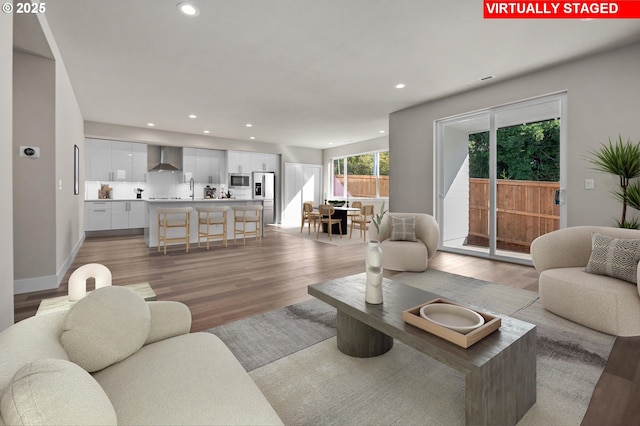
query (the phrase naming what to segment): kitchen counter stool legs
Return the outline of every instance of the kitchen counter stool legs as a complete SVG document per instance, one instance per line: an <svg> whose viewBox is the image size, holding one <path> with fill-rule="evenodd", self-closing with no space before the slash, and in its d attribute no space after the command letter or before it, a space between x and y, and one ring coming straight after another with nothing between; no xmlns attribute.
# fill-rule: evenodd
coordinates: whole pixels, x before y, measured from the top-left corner
<svg viewBox="0 0 640 426"><path fill-rule="evenodd" d="M244 206L233 206L234 214L234 244L236 241L236 235L243 235L243 245L246 245L246 236L254 236L258 239L261 239L262 231L262 217L263 205L248 205ZM237 226L241 226L240 230Z"/></svg>
<svg viewBox="0 0 640 426"><path fill-rule="evenodd" d="M189 251L190 221L190 216L193 209L190 207L175 207L171 208L156 208L158 224L158 251L160 251L161 243L162 242L164 246L164 255L166 252L167 242L185 242L186 253ZM177 228L185 228L185 236L169 236L168 233Z"/></svg>
<svg viewBox="0 0 640 426"><path fill-rule="evenodd" d="M227 220L230 207L226 206L211 206L207 207L197 207L196 209L198 213L198 247L200 247L201 238L205 238L207 251L210 247L210 240L220 238L224 239L223 240L224 247L227 247ZM221 226L222 230L221 233L212 233L212 231L217 226Z"/></svg>

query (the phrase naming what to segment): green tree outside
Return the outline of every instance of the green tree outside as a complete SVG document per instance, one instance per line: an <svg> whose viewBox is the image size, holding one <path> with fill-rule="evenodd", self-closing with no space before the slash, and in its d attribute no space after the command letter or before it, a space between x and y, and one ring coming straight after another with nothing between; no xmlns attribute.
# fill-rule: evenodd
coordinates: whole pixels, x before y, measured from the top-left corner
<svg viewBox="0 0 640 426"><path fill-rule="evenodd" d="M558 119L550 120L502 128L497 130L497 175L499 179L505 179L559 182L560 136L560 123ZM471 178L489 178L489 132L480 132L469 135L469 174Z"/></svg>

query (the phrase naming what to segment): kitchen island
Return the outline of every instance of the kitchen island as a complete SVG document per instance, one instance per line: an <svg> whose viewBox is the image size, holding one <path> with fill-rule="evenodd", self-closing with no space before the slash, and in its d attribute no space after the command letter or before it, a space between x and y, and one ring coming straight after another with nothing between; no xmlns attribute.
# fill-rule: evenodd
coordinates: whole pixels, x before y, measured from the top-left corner
<svg viewBox="0 0 640 426"><path fill-rule="evenodd" d="M164 207L192 207L190 233L190 244L197 244L198 240L198 213L195 208L209 206L228 206L232 209L235 206L248 205L263 205L263 201L259 199L188 199L150 199L146 200L147 210L144 232L144 239L146 244L151 248L157 247L158 233L157 209ZM227 224L227 232L229 241L233 240L234 228L233 210L229 210ZM184 236L184 230L176 229L172 229L167 233L171 237L171 231L182 232ZM264 229L262 226L262 231L264 235Z"/></svg>

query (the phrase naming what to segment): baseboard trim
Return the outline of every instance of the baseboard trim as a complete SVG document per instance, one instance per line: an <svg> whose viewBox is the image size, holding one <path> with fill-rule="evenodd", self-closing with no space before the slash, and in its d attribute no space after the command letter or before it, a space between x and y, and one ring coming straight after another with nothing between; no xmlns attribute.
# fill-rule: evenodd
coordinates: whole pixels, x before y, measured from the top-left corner
<svg viewBox="0 0 640 426"><path fill-rule="evenodd" d="M28 293L37 291L57 289L76 256L85 239L85 234L83 233L64 263L60 267L56 275L37 277L18 280L14 280L14 295Z"/></svg>

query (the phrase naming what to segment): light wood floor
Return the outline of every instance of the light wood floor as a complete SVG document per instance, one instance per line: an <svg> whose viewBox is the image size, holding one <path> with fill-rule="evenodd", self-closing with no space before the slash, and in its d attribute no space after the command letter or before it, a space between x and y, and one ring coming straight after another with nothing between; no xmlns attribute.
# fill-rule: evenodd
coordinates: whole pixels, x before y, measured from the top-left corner
<svg viewBox="0 0 640 426"><path fill-rule="evenodd" d="M310 299L306 289L308 285L326 280L363 272L365 244L339 247L307 240L276 231L268 226L262 242L250 240L245 247L240 241L225 248L218 243L208 251L193 244L188 254L182 246L170 247L166 256L145 246L142 236L94 237L86 239L58 289L15 296L15 321L20 320L35 314L41 299L67 294L67 278L77 267L92 262L104 264L112 271L114 286L148 281L160 300L177 300L189 306L193 319L192 331L198 331L246 317ZM430 263L429 267L516 287L537 290L537 273L530 267L440 252ZM394 275L393 271L385 271L386 276Z"/></svg>
<svg viewBox="0 0 640 426"><path fill-rule="evenodd" d="M142 236L87 238L58 289L31 293L15 296L15 322L34 315L42 298L66 295L68 276L79 266L93 262L104 264L112 271L114 286L148 281L160 300L176 300L184 303L190 308L193 318L192 331L198 331L310 299L306 289L308 285L326 280L363 272L365 244L340 247L318 243L282 233L268 226L262 242L250 241L246 246L230 243L227 249L218 244L208 251L193 244L190 253L185 253L183 246L170 247L166 256L144 245ZM585 424L625 424L625 420L638 421L640 405L640 339L618 339L602 378L596 389L584 420ZM441 252L429 263L432 268L519 288L537 291L537 272L531 267ZM394 272L385 270L385 276L393 276Z"/></svg>

